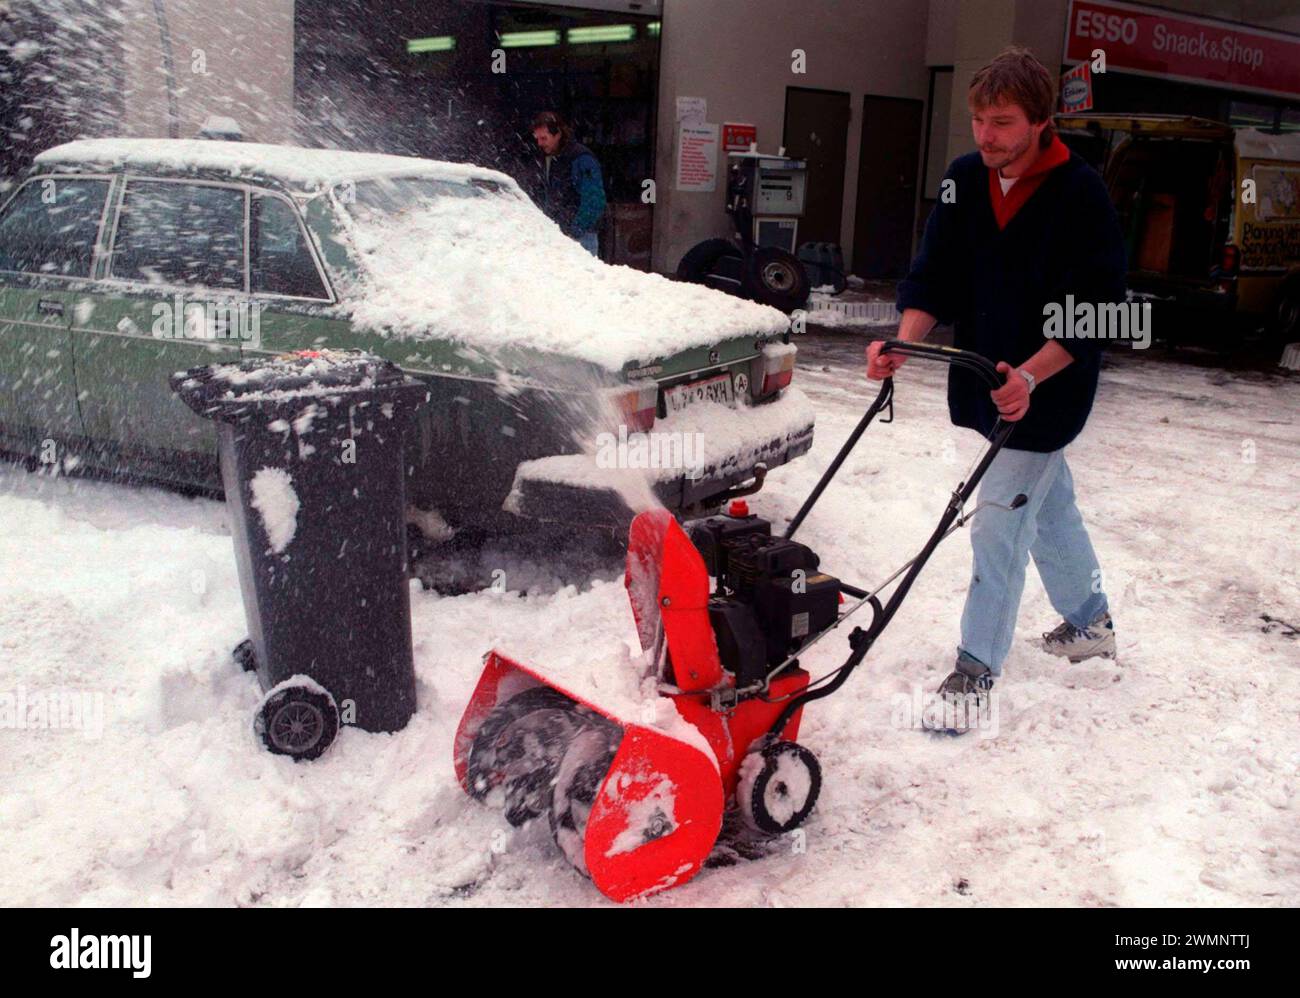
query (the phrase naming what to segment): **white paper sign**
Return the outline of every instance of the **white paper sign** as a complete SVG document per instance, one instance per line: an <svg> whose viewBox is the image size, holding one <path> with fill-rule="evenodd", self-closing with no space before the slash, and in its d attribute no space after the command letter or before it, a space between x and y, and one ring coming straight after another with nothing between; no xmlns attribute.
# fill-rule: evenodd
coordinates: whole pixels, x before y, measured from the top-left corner
<svg viewBox="0 0 1300 998"><path fill-rule="evenodd" d="M680 96L676 98L677 112L676 117L679 124L704 125L707 118L707 99L700 97L684 97Z"/></svg>
<svg viewBox="0 0 1300 998"><path fill-rule="evenodd" d="M677 131L677 190L682 191L712 191L718 188L718 125L682 125Z"/></svg>

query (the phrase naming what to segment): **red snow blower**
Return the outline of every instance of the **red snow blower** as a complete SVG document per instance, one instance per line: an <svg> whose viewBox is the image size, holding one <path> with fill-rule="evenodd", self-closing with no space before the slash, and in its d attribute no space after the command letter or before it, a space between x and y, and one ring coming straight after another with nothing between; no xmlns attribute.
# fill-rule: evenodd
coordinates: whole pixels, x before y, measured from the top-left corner
<svg viewBox="0 0 1300 998"><path fill-rule="evenodd" d="M611 695L607 684L527 665L492 650L456 733L455 762L460 784L476 799L502 801L508 821L517 827L546 814L556 842L572 864L615 902L636 899L684 883L697 873L717 846L729 805L752 841L798 828L814 808L822 782L814 754L796 742L804 705L835 692L856 668L896 612L936 546L987 504L964 513L965 504L1015 425L998 421L976 465L954 491L937 527L919 553L869 592L820 571L818 555L792 537L875 416L887 408L892 422L893 381L885 378L879 394L781 536L737 499L725 514L679 525L668 511L642 512L630 526L625 579L648 676L628 678L633 692L651 680L655 693L642 700ZM848 635L850 653L842 665L813 680L798 658L864 606L871 606L872 619ZM894 340L882 350L936 360L973 372L994 389L1003 383L992 362L967 351ZM1000 509L1017 509L1026 501L1018 497ZM880 593L898 581L883 605Z"/></svg>

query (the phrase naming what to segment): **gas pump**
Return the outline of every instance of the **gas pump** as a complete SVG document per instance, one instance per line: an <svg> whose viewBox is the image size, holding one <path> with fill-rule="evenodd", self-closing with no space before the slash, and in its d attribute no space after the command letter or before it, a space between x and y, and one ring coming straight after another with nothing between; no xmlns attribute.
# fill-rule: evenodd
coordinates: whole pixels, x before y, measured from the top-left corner
<svg viewBox="0 0 1300 998"><path fill-rule="evenodd" d="M797 245L798 221L804 214L807 173L806 161L764 155L756 152L729 153L728 188L728 211L735 219L744 239L745 231L756 246L779 248L792 255Z"/></svg>
<svg viewBox="0 0 1300 998"><path fill-rule="evenodd" d="M797 244L798 222L803 215L806 197L807 162L751 151L729 154L726 209L736 230L731 239L707 239L687 252L678 267L678 277L790 312L806 304L810 290L808 274L793 250Z"/></svg>

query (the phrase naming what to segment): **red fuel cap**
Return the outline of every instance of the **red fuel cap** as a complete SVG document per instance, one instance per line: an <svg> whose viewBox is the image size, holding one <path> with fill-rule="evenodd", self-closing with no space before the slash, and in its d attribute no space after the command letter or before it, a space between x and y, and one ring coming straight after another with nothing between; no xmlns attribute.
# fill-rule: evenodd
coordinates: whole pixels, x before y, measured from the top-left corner
<svg viewBox="0 0 1300 998"><path fill-rule="evenodd" d="M728 508L728 515L737 518L749 516L749 509L747 503L744 499L733 499Z"/></svg>

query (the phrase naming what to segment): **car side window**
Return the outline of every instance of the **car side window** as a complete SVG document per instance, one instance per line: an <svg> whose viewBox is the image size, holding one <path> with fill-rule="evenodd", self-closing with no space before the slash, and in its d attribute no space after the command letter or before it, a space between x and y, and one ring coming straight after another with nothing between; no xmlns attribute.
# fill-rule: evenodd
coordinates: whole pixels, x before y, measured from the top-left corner
<svg viewBox="0 0 1300 998"><path fill-rule="evenodd" d="M21 188L0 215L0 270L74 277L89 277L97 236L109 185L107 180L87 180L69 177L44 177L31 180Z"/></svg>
<svg viewBox="0 0 1300 998"><path fill-rule="evenodd" d="M244 193L242 189L194 184L129 180L126 185L111 256L110 275L115 278L165 284L241 290L245 287L244 258Z"/></svg>
<svg viewBox="0 0 1300 998"><path fill-rule="evenodd" d="M325 300L329 298L307 244L295 208L279 197L254 194L250 214L251 239L250 260L252 292Z"/></svg>

